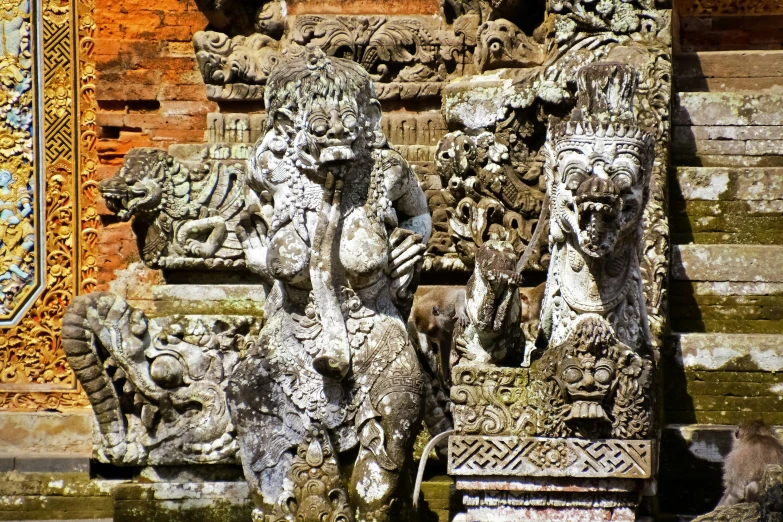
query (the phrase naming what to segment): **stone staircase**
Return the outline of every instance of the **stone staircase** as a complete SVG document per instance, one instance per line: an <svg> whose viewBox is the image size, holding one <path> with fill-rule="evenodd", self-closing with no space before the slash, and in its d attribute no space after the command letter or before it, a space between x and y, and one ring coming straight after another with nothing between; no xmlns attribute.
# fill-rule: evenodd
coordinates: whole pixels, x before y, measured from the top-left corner
<svg viewBox="0 0 783 522"><path fill-rule="evenodd" d="M783 215L783 51L759 51L713 51L676 54L674 60L675 95L673 101L672 163L669 190L672 260L670 287L671 334L664 356L664 407L667 426L663 436L660 488L661 512L682 514L685 505L695 513L713 508L720 494L721 463L730 446L734 424L761 414L769 424L783 425Z"/></svg>

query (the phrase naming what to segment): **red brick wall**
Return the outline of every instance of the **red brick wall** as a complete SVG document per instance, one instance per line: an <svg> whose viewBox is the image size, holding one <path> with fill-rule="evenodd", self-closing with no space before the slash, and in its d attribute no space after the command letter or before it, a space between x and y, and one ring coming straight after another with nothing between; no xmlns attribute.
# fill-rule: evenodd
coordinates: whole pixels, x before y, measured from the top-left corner
<svg viewBox="0 0 783 522"><path fill-rule="evenodd" d="M97 84L99 139L98 147L100 163L99 177L111 177L121 165L124 154L132 147L154 146L166 149L170 144L201 142L205 139L206 113L217 110L217 105L207 100L205 88L196 64L191 38L193 34L207 26L207 20L197 9L194 0L95 0L95 17L98 28L95 57L98 73ZM101 204L100 209L104 226L99 235L99 253L102 264L98 290L106 290L108 282L114 278L114 270L124 268L139 257L129 223L118 223L112 214Z"/></svg>

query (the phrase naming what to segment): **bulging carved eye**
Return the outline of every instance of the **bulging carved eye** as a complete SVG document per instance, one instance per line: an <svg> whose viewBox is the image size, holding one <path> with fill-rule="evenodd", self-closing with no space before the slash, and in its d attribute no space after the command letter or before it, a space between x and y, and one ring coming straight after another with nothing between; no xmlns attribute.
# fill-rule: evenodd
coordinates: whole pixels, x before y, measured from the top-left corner
<svg viewBox="0 0 783 522"><path fill-rule="evenodd" d="M352 110L345 110L342 115L342 120L343 126L347 129L352 129L356 128L357 124L357 120L356 116Z"/></svg>
<svg viewBox="0 0 783 522"><path fill-rule="evenodd" d="M571 367L566 369L564 376L565 379L568 383L573 384L580 382L582 379L582 371L575 367Z"/></svg>
<svg viewBox="0 0 783 522"><path fill-rule="evenodd" d="M313 134L318 137L322 137L327 134L328 128L328 122L325 118L321 117L314 117L310 122L310 128Z"/></svg>
<svg viewBox="0 0 783 522"><path fill-rule="evenodd" d="M633 184L633 179L631 175L628 171L620 171L613 176L613 181L620 191L628 190Z"/></svg>
<svg viewBox="0 0 783 522"><path fill-rule="evenodd" d="M611 380L612 376L610 370L606 368L600 368L595 371L594 376L595 381L601 384L609 384Z"/></svg>

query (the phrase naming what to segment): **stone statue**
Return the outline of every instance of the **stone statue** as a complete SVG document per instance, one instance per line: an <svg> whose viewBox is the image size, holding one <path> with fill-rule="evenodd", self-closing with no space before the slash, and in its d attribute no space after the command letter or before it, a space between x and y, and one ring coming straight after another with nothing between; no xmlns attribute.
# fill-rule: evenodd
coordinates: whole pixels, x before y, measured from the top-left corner
<svg viewBox="0 0 783 522"><path fill-rule="evenodd" d="M642 215L646 203L654 153L652 135L636 126L633 113L633 100L638 75L632 67L614 63L596 63L580 69L578 75L579 99L570 119L551 125L546 146L547 161L545 171L551 201L550 240L552 253L542 314L542 326L552 347L564 343L581 314L596 314L610 323L619 341L640 353L649 351L651 342L640 270L639 247L642 230Z"/></svg>
<svg viewBox="0 0 783 522"><path fill-rule="evenodd" d="M76 297L63 318L63 348L95 411L99 436L96 446L98 460L119 465L236 464L238 446L226 403L225 386L240 357L240 350L246 335L258 331L250 318L233 316L166 317L149 320L142 311L131 306L122 298L107 292L97 292Z"/></svg>
<svg viewBox="0 0 783 522"><path fill-rule="evenodd" d="M455 434L449 440L449 471L458 477L457 488L466 491L464 498L469 521L551 520L548 510L554 505L580 520L634 520L641 482L652 477L654 442L654 362L640 271L642 216L646 203L654 153L652 136L635 124L633 98L638 73L628 65L598 62L584 66L577 75L579 101L568 120L551 122L545 149L547 185L550 201L550 247L552 254L540 317L547 347L532 354L530 368L501 367L498 360L475 358L475 363L461 361L452 370L451 398L453 403ZM468 316L498 317L515 307L501 299L472 302L468 299ZM540 477L567 477L570 490L542 494ZM582 505L575 495L589 492L601 500L601 507ZM476 255L476 275L487 270L481 268L489 240ZM498 337L503 342L519 334L518 329L508 325ZM594 479L615 479L610 491ZM491 475L491 483L471 478ZM514 270L515 256L504 264Z"/></svg>
<svg viewBox="0 0 783 522"><path fill-rule="evenodd" d="M402 494L414 439L421 421L426 382L404 324L431 227L425 196L405 159L388 145L380 129L381 111L368 73L354 62L328 57L312 45L274 69L266 85L267 132L258 142L251 162L246 199L249 205L237 230L249 267L271 288L266 304L266 324L229 382L228 395L232 419L238 431L243 466L256 505L254 521L391 520L394 513L404 513L406 495Z"/></svg>
<svg viewBox="0 0 783 522"><path fill-rule="evenodd" d="M149 267L162 269L183 268L199 269L208 268L244 268L243 251L233 231L244 204L244 162L205 161L196 168L188 168L162 150L150 148L137 148L129 151L120 170L115 176L101 181L99 188L108 208L122 221L133 219L132 223L142 261Z"/></svg>
<svg viewBox="0 0 783 522"><path fill-rule="evenodd" d="M632 67L614 63L595 63L580 69L578 76L578 103L569 120L551 125L546 148L548 159L545 169L551 201L550 240L552 253L542 313L542 326L549 343L548 352L530 369L541 393L547 397L541 402L544 409L554 408L543 422L546 435L614 436L620 438L644 438L651 430L650 391L653 362L639 257L642 223L654 153L652 135L636 126L633 111L633 99L638 75ZM544 392L545 383L557 382L554 393ZM604 407L612 407L608 416Z"/></svg>

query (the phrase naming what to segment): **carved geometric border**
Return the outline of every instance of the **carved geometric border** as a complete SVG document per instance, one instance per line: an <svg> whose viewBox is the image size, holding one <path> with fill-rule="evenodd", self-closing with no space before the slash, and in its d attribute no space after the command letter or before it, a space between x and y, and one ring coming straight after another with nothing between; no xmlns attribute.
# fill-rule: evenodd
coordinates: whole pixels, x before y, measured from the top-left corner
<svg viewBox="0 0 783 522"><path fill-rule="evenodd" d="M89 407L89 403L68 364L61 346L61 320L65 310L75 295L89 291L95 286L96 262L96 231L99 221L96 209L97 188L95 179L97 162L95 122L95 65L92 59L96 26L92 15L94 8L93 0L32 0L33 9L41 13L41 24L34 29L41 32L43 38L35 38L33 52L44 71L37 71L43 79L43 151L36 151L35 162L44 162L37 182L43 187L44 217L36 226L42 228L45 247L43 280L45 287L16 325L0 329L0 411L28 411L80 409Z"/></svg>
<svg viewBox="0 0 783 522"><path fill-rule="evenodd" d="M623 478L645 479L651 477L653 470L655 440L623 440L496 436L450 436L448 473L460 476L497 476Z"/></svg>

